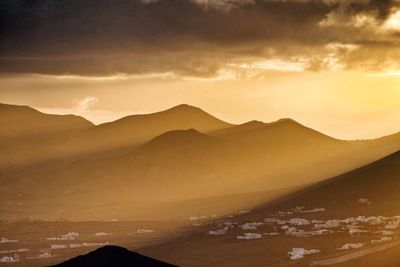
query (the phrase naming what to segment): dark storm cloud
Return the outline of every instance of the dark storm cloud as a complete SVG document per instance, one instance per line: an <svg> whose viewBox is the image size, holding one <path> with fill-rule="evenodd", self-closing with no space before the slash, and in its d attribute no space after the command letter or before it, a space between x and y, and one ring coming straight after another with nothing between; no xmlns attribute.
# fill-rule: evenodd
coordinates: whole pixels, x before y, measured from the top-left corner
<svg viewBox="0 0 400 267"><path fill-rule="evenodd" d="M342 56L341 60L355 60L344 64L355 68L363 64L363 50L380 45L397 53L396 46L399 38L397 34L381 33L366 25L356 27L352 25L354 17L361 15L374 19L378 28L399 5L397 1L381 0L314 0L249 0L245 1L227 0L194 0L190 1L166 0L113 0L19 0L17 1L1 1L0 9L0 72L21 72L51 74L106 75L117 73L139 74L169 72L184 76L213 76L222 68L228 64L254 61L274 58L289 59L295 57L314 57L313 61L324 58L327 43L357 44L360 55ZM329 20L326 26L321 26L321 22Z"/></svg>

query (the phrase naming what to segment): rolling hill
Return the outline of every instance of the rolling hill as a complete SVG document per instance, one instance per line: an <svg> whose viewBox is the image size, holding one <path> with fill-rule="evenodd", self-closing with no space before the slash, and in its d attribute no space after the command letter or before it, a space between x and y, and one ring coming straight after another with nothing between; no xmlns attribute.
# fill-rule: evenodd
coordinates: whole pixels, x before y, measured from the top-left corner
<svg viewBox="0 0 400 267"><path fill-rule="evenodd" d="M55 115L45 114L26 106L0 104L0 122L3 127L0 132L1 169L12 166L19 167L21 165L32 164L60 157L64 159L70 158L74 160L90 155L94 157L99 155L113 153L117 154L142 144L167 131L173 130L194 128L202 132L208 132L232 126L212 116L198 108L187 105L180 105L164 111L151 114L136 115L128 116L116 121L95 126L90 122L80 117L72 115Z"/></svg>
<svg viewBox="0 0 400 267"><path fill-rule="evenodd" d="M77 219L103 219L108 216L127 219L134 218L152 219L185 218L199 212L225 214L238 209L244 209L267 202L294 190L353 169L373 161L390 153L395 145L382 145L378 142L372 141L357 142L338 140L327 136L289 119L283 119L272 123L264 124L259 122L227 127L226 130L213 130L209 134L193 129L168 131L141 145L127 145L112 152L105 151L85 156L80 155L61 162L50 162L12 173L7 173L0 189L6 202L21 202L11 197L13 191L26 197L24 206L10 207L3 203L3 208L7 216L39 216L47 218L58 216ZM204 115L204 111L186 106L178 106L177 108L160 113L164 116L170 112L183 118L186 111ZM201 127L204 131L227 124L218 121L211 128L205 124ZM226 204L212 205L217 197L227 200ZM188 201L199 204L190 209L183 208ZM236 197L245 195L239 208L238 201L231 201ZM78 139L97 128L93 127L81 134ZM206 117L215 122L213 116ZM117 123L116 132L120 131ZM120 207L117 211L113 207Z"/></svg>
<svg viewBox="0 0 400 267"><path fill-rule="evenodd" d="M89 130L82 135L67 142L64 147L65 150L71 150L79 153L100 152L130 148L140 145L165 132L175 130L186 130L192 128L204 133L214 131L232 126L232 125L214 117L199 108L188 105L178 105L167 110L150 114L136 115L128 116L113 122L101 124Z"/></svg>

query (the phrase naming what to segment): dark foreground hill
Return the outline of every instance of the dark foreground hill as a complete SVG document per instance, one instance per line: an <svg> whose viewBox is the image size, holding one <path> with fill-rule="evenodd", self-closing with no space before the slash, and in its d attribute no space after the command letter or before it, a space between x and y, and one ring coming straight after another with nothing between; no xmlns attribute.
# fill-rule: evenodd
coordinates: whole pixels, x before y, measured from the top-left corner
<svg viewBox="0 0 400 267"><path fill-rule="evenodd" d="M116 246L105 246L87 254L76 257L59 264L52 266L55 267L172 267L176 265L169 264L152 258L150 258L142 255L128 250L124 248Z"/></svg>

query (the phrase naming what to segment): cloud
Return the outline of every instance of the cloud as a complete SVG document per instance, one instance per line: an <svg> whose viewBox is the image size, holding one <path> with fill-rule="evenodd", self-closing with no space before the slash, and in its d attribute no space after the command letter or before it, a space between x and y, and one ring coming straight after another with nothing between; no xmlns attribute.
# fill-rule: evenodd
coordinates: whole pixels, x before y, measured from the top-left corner
<svg viewBox="0 0 400 267"><path fill-rule="evenodd" d="M400 8L400 2L392 0L201 0L137 0L99 1L81 0L39 0L35 1L18 0L0 2L0 72L95 76L124 75L149 75L171 73L176 76L207 78L217 77L224 69L230 69L232 65L255 64L259 62L284 62L288 64L302 62L311 70L334 69L339 66L343 69L370 70L380 70L399 67L400 37L393 27L393 17ZM331 44L342 44L342 49L332 50Z"/></svg>
<svg viewBox="0 0 400 267"><path fill-rule="evenodd" d="M255 0L190 0L193 2L197 4L206 8L211 8L219 10L224 12L228 12L232 9L235 8L239 8L243 6L251 4L255 4Z"/></svg>
<svg viewBox="0 0 400 267"><path fill-rule="evenodd" d="M78 104L78 110L81 112L85 112L89 110L93 107L95 106L98 101L99 100L95 97L91 96L88 96L78 101L77 106Z"/></svg>

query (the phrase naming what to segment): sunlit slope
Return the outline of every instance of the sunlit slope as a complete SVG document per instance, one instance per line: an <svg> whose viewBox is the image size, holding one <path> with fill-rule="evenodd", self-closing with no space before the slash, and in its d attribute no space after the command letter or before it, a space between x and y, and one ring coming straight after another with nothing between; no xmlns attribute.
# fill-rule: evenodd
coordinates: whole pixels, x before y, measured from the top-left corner
<svg viewBox="0 0 400 267"><path fill-rule="evenodd" d="M398 258L400 229L399 225L400 197L398 193L400 189L400 151L366 166L309 187L271 203L259 207L248 213L220 219L191 235L143 250L144 254L184 266L311 266L368 266L369 262L377 267L398 266ZM294 248L317 249L318 253L296 260L287 253ZM245 240L237 238L245 233L260 234L259 238ZM224 228L227 225L234 225L220 235L214 235L209 232ZM359 244L360 248L339 249L346 244ZM243 228L246 223L258 223L256 227ZM272 237L269 233L276 233Z"/></svg>
<svg viewBox="0 0 400 267"><path fill-rule="evenodd" d="M328 211L334 215L347 216L353 216L362 213L366 215L374 213L378 213L382 215L390 214L394 215L400 213L400 196L398 193L400 189L400 151L393 154L366 166L343 175L339 176L317 185L313 188L307 189L298 196L293 197L293 198L282 203L279 207L282 208L290 206L296 203L307 206L317 205L325 207ZM371 204L359 206L359 199L367 199Z"/></svg>

